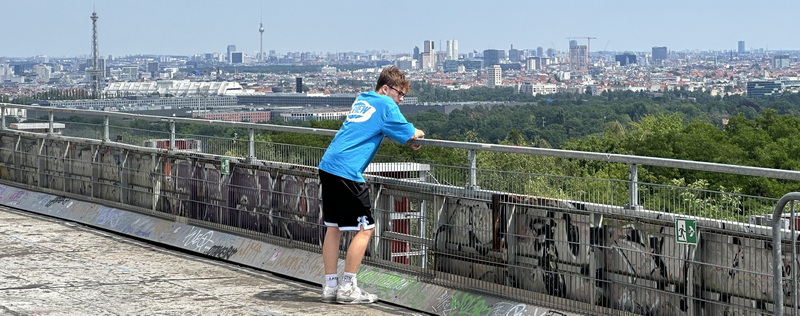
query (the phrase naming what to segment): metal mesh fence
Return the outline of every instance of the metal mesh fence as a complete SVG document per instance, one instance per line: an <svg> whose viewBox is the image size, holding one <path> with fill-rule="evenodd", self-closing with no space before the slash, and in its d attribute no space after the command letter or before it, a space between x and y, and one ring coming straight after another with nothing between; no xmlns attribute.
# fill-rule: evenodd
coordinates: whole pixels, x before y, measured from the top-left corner
<svg viewBox="0 0 800 316"><path fill-rule="evenodd" d="M417 273L419 277L456 288L474 290L588 312L603 308L646 315L709 314L775 314L772 268L770 238L762 232L777 199L746 195L701 181L686 183L679 179L670 184L634 183L619 175L624 165L597 167L609 177L581 176L566 159L516 154L485 153L477 155L476 170L463 165L451 166L392 156L376 156L374 169L368 171L377 226L366 261L392 268ZM0 157L6 169L2 179L189 219L192 223L245 234L319 251L324 232L319 185L315 169L325 149L250 140L246 130L228 135L172 134L156 123L152 130L110 126L110 140L139 146L150 140L199 140L201 154L189 157L163 152L157 155L114 147L76 143L68 145L35 137L3 136ZM698 245L676 242L675 217L695 218L703 237ZM229 174L222 174L219 156L247 157L252 152L256 160L289 164L288 168L267 168L243 162L233 164ZM99 139L104 136L103 124L69 123L65 136ZM792 279L798 259L790 258L785 274ZM557 170L556 174L545 174L540 170Z"/></svg>

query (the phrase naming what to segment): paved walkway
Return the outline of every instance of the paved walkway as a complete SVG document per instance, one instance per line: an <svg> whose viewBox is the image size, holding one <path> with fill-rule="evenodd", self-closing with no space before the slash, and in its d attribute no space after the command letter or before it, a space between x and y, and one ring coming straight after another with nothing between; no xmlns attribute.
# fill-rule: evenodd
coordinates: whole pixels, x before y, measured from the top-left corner
<svg viewBox="0 0 800 316"><path fill-rule="evenodd" d="M0 315L421 315L422 313L383 303L355 306L320 303L319 298L320 290L319 286L278 277L266 272L190 255L65 221L0 207Z"/></svg>

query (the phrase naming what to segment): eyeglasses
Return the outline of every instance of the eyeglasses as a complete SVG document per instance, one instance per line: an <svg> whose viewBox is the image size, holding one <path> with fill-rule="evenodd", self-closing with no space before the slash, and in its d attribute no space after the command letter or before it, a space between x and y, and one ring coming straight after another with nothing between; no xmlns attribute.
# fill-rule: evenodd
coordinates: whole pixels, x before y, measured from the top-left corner
<svg viewBox="0 0 800 316"><path fill-rule="evenodd" d="M403 98L403 97L407 94L397 89L392 86L387 86L398 93L399 97Z"/></svg>

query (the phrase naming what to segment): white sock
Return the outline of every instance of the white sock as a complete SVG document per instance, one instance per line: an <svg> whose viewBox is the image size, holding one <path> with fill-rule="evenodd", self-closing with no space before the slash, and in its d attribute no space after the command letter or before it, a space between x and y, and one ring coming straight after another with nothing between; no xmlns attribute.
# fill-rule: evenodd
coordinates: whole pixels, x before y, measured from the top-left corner
<svg viewBox="0 0 800 316"><path fill-rule="evenodd" d="M338 278L337 274L327 274L323 277L325 277L325 284L329 287L336 287L338 284Z"/></svg>
<svg viewBox="0 0 800 316"><path fill-rule="evenodd" d="M343 278L342 287L347 288L348 288L353 285L356 281L356 274L352 273L348 273L346 271L343 275Z"/></svg>

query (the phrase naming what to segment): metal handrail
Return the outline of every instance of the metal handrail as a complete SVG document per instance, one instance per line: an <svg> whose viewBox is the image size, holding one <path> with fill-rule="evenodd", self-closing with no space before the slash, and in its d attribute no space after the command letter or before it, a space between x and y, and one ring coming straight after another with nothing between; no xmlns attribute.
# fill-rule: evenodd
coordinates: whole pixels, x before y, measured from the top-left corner
<svg viewBox="0 0 800 316"><path fill-rule="evenodd" d="M413 144L460 149L534 155L562 158L570 158L628 164L630 166L642 165L695 170L789 180L800 180L800 171L745 166L653 157L555 149L515 146L494 144L428 139L417 139L408 142ZM152 121L196 124L249 129L312 134L327 136L332 136L336 135L336 130L245 122L236 122L202 119L158 116L116 112L34 106L5 103L0 103L0 107L5 114L5 108L18 108L22 109L114 117Z"/></svg>
<svg viewBox="0 0 800 316"><path fill-rule="evenodd" d="M783 315L784 298L782 286L782 267L781 236L782 230L780 226L781 222L780 221L783 210L790 201L800 200L800 192L791 192L784 195L778 202L776 206L772 217L773 249L773 276L774 280L773 285L773 294L775 298L775 315L779 316ZM792 231L796 230L795 225L791 225ZM794 274L797 270L793 269L793 277L796 278ZM791 265L795 266L794 261ZM791 221L793 224L794 220ZM796 293L796 288L794 292Z"/></svg>

